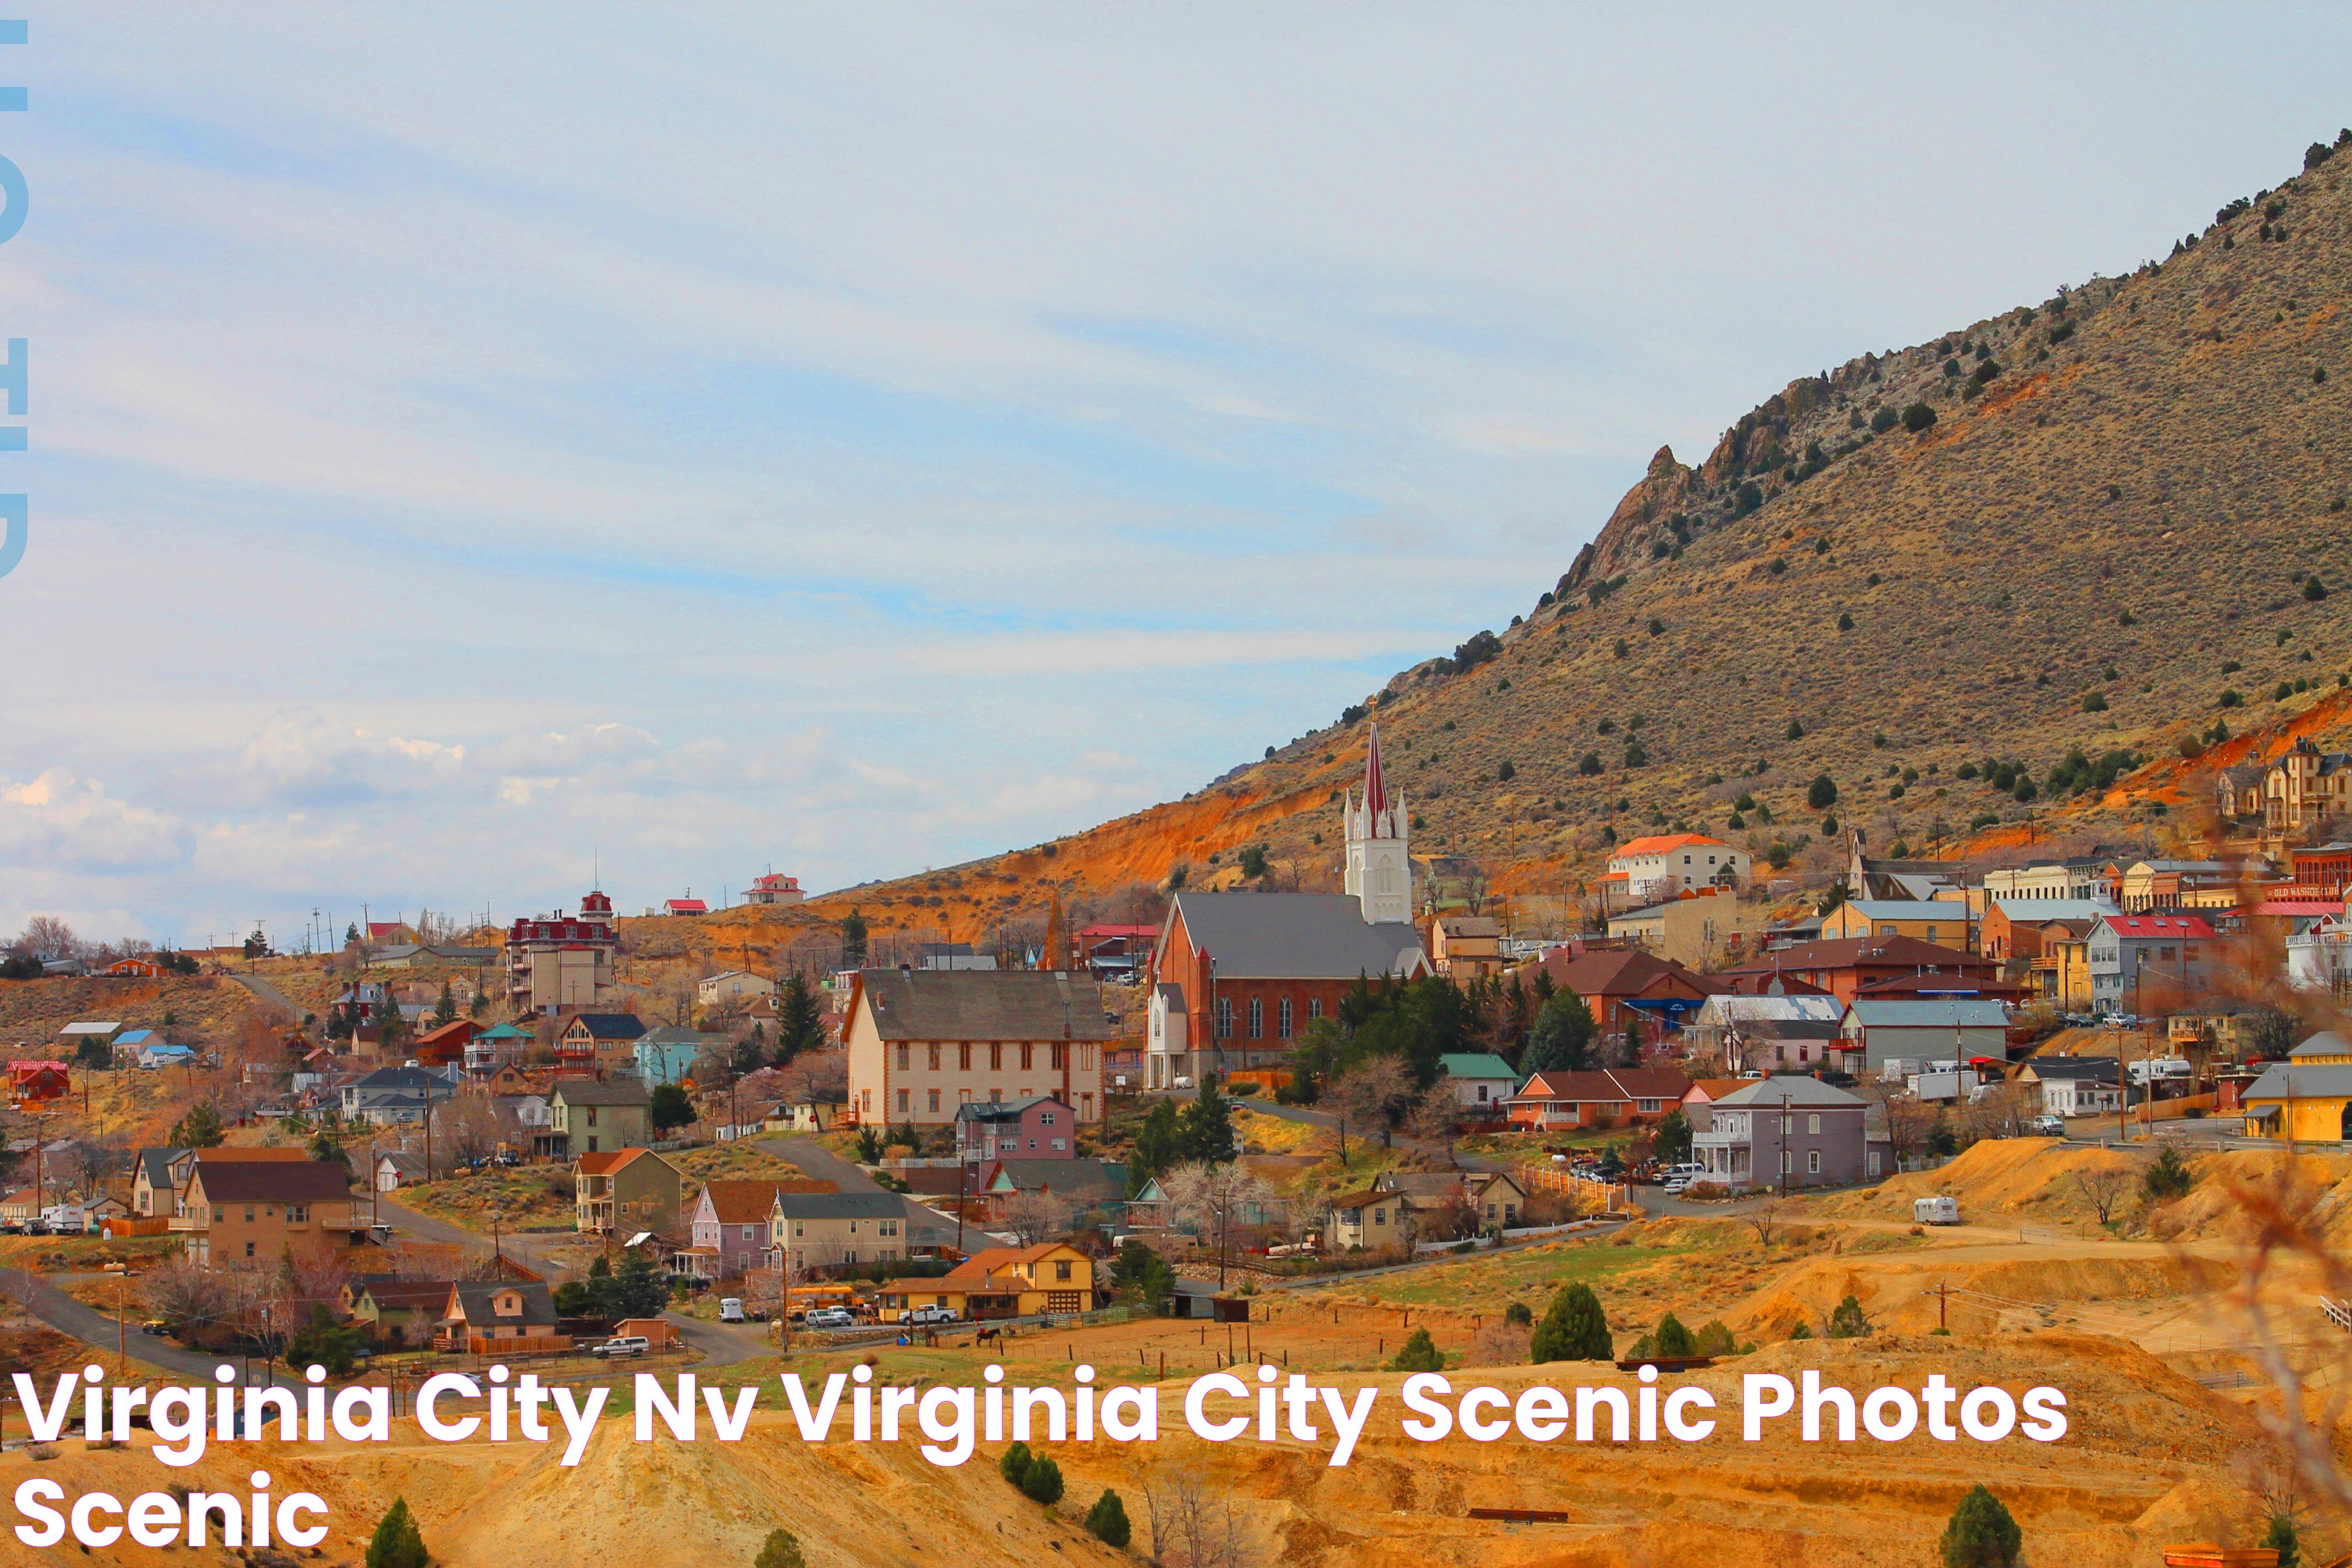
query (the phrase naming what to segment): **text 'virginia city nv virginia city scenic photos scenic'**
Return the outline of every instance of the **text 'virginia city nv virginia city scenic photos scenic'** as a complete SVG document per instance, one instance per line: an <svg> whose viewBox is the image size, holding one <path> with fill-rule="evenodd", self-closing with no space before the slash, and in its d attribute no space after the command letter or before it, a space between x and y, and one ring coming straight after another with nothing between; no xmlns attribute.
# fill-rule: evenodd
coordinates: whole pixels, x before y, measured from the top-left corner
<svg viewBox="0 0 2352 1568"><path fill-rule="evenodd" d="M1699 1562L1821 1568L2343 1568L2352 1554L2352 20L2345 7L1088 6L162 8L100 0L0 20L0 1563L743 1568L1664 1568Z"/></svg>

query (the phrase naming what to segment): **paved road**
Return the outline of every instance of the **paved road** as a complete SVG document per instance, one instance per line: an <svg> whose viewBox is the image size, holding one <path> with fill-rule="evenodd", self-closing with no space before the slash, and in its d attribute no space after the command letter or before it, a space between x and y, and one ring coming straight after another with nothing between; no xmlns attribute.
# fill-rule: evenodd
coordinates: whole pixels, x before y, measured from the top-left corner
<svg viewBox="0 0 2352 1568"><path fill-rule="evenodd" d="M943 1221L939 1213L902 1194L891 1194L857 1164L836 1154L813 1139L793 1135L778 1135L752 1140L754 1146L793 1163L813 1178L835 1181L842 1193L877 1193L898 1197L909 1244L953 1246L958 1229L951 1219ZM966 1232L967 1243L973 1233Z"/></svg>
<svg viewBox="0 0 2352 1568"><path fill-rule="evenodd" d="M393 1226L396 1234L411 1235L425 1241L486 1252L492 1247L492 1237L416 1211L386 1194L376 1197L378 1220ZM570 1271L546 1256L555 1238L544 1234L506 1231L499 1240L505 1251L553 1283L560 1282Z"/></svg>
<svg viewBox="0 0 2352 1568"><path fill-rule="evenodd" d="M58 1331L88 1344L102 1353L93 1358L110 1370L119 1342L124 1345L131 1360L174 1375L209 1381L215 1368L225 1361L235 1362L235 1357L216 1357L183 1347L171 1341L131 1331L125 1335L112 1318L77 1300L45 1279L12 1269L0 1268L0 1284L11 1301L28 1302L34 1316Z"/></svg>
<svg viewBox="0 0 2352 1568"><path fill-rule="evenodd" d="M677 1327L688 1344L704 1354L703 1367L725 1366L765 1355L777 1354L777 1348L768 1334L768 1324L721 1324L690 1318L676 1312L665 1312L663 1319Z"/></svg>
<svg viewBox="0 0 2352 1568"><path fill-rule="evenodd" d="M246 988L262 1001L278 1009L290 1017L298 1019L302 1016L302 1009L281 993L269 981L252 975L231 973L228 977Z"/></svg>

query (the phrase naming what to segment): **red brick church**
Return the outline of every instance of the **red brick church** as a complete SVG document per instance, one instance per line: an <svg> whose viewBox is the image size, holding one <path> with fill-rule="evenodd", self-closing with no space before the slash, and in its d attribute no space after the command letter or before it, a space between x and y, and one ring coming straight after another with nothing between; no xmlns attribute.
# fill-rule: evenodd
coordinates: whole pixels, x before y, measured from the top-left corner
<svg viewBox="0 0 2352 1568"><path fill-rule="evenodd" d="M1385 788L1375 725L1370 738L1362 795L1349 792L1343 808L1345 890L1339 894L1180 891L1171 901L1154 954L1145 1066L1147 1087L1171 1088L1180 1077L1197 1084L1203 1075L1284 1065L1298 1036L1328 1013L1361 977L1422 975L1432 968L1412 919L1412 874L1405 805Z"/></svg>

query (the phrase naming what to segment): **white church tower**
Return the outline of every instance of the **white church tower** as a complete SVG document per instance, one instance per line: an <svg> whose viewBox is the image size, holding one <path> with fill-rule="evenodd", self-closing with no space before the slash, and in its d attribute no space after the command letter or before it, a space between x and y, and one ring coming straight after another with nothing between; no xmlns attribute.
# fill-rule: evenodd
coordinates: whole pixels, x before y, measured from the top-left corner
<svg viewBox="0 0 2352 1568"><path fill-rule="evenodd" d="M1391 798L1383 782L1376 723L1370 731L1363 793L1360 801L1350 791L1344 810L1345 862L1344 891L1358 898L1366 923L1411 922L1411 864L1407 850L1408 815L1402 797Z"/></svg>

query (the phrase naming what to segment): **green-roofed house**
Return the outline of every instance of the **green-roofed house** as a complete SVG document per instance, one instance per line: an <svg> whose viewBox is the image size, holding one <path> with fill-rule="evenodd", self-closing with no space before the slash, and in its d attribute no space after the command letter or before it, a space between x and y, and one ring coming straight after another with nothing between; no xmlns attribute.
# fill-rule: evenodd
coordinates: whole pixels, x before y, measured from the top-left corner
<svg viewBox="0 0 2352 1568"><path fill-rule="evenodd" d="M520 1060L536 1038L530 1030L520 1028L511 1023L502 1023L474 1033L465 1046L465 1066L468 1074L477 1078L487 1078L507 1063Z"/></svg>
<svg viewBox="0 0 2352 1568"><path fill-rule="evenodd" d="M1459 1103L1468 1110L1491 1110L1498 1116L1506 1114L1502 1108L1518 1088L1517 1076L1507 1061L1493 1053L1445 1053L1439 1058L1443 1073L1451 1085Z"/></svg>

